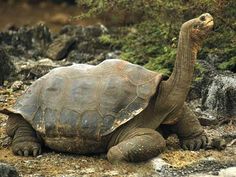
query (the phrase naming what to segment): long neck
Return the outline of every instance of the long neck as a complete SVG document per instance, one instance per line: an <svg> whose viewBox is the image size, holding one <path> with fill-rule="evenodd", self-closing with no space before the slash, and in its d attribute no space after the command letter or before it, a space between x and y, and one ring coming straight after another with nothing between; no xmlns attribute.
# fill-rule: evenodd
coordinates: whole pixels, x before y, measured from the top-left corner
<svg viewBox="0 0 236 177"><path fill-rule="evenodd" d="M198 45L191 40L190 37L189 32L184 30L180 31L178 46L177 54L175 64L173 71L173 72L167 81L163 81L160 85L159 89L158 100L156 101L164 106L172 107L172 109L174 109L178 106L182 106L185 100L191 85L194 70L194 66L196 58L198 47ZM162 104L165 103L167 104Z"/></svg>

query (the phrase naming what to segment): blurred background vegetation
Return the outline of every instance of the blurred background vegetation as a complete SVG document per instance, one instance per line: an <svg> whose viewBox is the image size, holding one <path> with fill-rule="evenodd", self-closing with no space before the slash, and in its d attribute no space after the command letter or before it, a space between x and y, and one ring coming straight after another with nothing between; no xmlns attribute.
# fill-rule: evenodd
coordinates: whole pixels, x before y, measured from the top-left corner
<svg viewBox="0 0 236 177"><path fill-rule="evenodd" d="M49 2L60 4L65 4L69 8L73 7L73 13L70 13L72 21L89 21L93 23L99 22L104 24L110 28L116 31L116 35L107 34L100 37L101 42L107 45L110 45L113 50L121 50L121 58L144 66L149 69L163 72L167 76L171 73L176 54L177 43L179 30L182 23L188 20L198 16L203 13L208 12L214 17L215 25L214 29L210 36L205 42L201 51L197 59L206 60L220 70L229 70L236 73L236 0L71 0L67 1L59 0L52 0ZM26 1L0 0L0 3L7 2L11 4L23 2L34 4L41 2L47 2L49 1L30 0ZM198 64L197 67L202 68Z"/></svg>
<svg viewBox="0 0 236 177"><path fill-rule="evenodd" d="M78 5L84 7L87 11L80 16L80 18L98 17L106 21L110 21L110 24L117 25L125 27L129 26L129 31L118 39L109 39L115 46L119 41L122 51L122 58L138 64L145 65L148 69L157 70L169 75L173 66L173 62L175 58L179 29L182 23L205 12L209 12L214 17L215 27L212 33L203 46L198 58L201 59L210 60L210 58L214 58L214 64L218 69L225 70L229 70L236 72L236 0L151 0L118 0L114 1L110 0L77 0Z"/></svg>

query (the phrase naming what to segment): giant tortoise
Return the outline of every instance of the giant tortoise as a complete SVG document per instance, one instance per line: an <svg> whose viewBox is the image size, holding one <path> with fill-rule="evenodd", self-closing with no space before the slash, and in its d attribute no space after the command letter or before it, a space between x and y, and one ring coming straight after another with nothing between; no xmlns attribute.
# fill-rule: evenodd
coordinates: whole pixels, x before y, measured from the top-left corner
<svg viewBox="0 0 236 177"><path fill-rule="evenodd" d="M107 157L110 162L126 161L133 162L137 162L147 160L158 155L167 146L163 137L170 133L177 134L183 149L196 150L204 148L207 143L207 138L197 118L185 103L185 100L191 84L196 56L202 42L212 28L213 24L213 19L210 14L206 13L199 17L186 22L182 26L180 31L176 61L175 66L171 75L167 80L162 79L162 75L156 72L150 71L142 67L119 59L106 60L96 66L85 64L75 64L71 66L57 68L35 81L17 101L15 105L11 108L2 109L1 112L9 116L7 124L7 132L9 136L13 137L12 150L17 155L26 156L31 155L35 156L41 153L41 146L44 145L56 151L81 154L102 153L107 152Z"/></svg>

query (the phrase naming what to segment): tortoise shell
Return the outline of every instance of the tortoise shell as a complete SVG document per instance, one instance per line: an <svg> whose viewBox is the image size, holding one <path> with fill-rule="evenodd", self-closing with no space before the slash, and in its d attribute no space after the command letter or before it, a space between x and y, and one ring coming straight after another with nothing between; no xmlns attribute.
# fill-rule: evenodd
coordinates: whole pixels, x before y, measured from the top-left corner
<svg viewBox="0 0 236 177"><path fill-rule="evenodd" d="M96 66L85 64L75 64L71 66L63 67L54 69L44 76L34 82L17 101L13 108L7 110L8 111L21 114L32 126L32 127L42 135L48 137L66 137L81 136L93 139L98 139L112 132L120 126L128 121L138 114L146 108L152 96L155 94L157 87L161 80L161 74L150 71L140 66L132 64L126 61L115 59L110 60L106 60Z"/></svg>

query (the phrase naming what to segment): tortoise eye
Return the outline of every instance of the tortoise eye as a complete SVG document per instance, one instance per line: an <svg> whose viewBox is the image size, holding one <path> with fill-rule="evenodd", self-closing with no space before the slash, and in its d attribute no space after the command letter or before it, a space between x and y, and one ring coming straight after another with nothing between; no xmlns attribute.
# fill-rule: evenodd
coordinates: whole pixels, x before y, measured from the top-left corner
<svg viewBox="0 0 236 177"><path fill-rule="evenodd" d="M206 17L205 16L201 16L200 19L201 21L205 21L206 19Z"/></svg>

